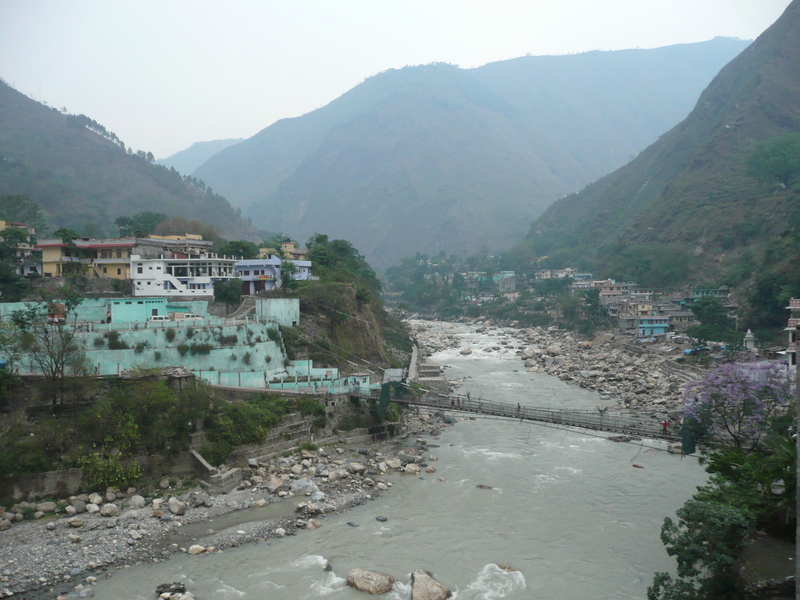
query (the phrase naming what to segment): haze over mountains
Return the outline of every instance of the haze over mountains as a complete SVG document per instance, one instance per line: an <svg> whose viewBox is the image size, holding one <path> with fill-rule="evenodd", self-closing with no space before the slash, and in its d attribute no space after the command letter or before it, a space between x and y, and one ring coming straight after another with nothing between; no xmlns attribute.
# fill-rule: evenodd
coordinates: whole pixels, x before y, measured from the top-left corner
<svg viewBox="0 0 800 600"><path fill-rule="evenodd" d="M717 38L712 41L653 49L587 53L567 56L524 57L468 70L442 64L391 70L372 77L324 107L297 118L280 120L251 138L217 153L193 173L244 209L256 227L287 233L302 241L317 231L351 240L375 266L383 267L420 250L432 255L442 251L467 254L486 246L493 250L507 248L523 237L531 221L558 197L573 192L623 164L689 113L703 88L725 64L749 44L740 40Z"/></svg>
<svg viewBox="0 0 800 600"><path fill-rule="evenodd" d="M718 74L703 93L691 114L628 164L580 192L554 203L532 226L525 246L564 263L588 258L610 270L620 266L620 258L627 256L629 265L646 260L675 261L676 254L683 254L681 270L691 267L700 278L711 278L732 266L743 249L758 250L800 217L798 193L756 181L747 175L747 157L759 144L786 132L800 133L800 0L795 0L775 23Z"/></svg>
<svg viewBox="0 0 800 600"><path fill-rule="evenodd" d="M128 154L119 140L114 140L108 132L103 136L88 127L101 131L100 126L87 117L63 114L26 97L0 80L0 194L21 194L29 196L44 210L51 230L61 227L71 228L80 233L87 231L95 235L117 235L114 219L148 210L174 216L180 215L214 224L221 233L233 236L243 236L252 231L225 199L215 194L198 190L186 184L178 173L151 163L136 154Z"/></svg>

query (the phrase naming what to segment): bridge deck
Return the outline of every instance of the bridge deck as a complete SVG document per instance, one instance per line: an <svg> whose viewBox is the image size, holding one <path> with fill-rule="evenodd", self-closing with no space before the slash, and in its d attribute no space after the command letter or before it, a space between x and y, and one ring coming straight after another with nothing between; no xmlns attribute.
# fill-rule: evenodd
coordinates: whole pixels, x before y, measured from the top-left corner
<svg viewBox="0 0 800 600"><path fill-rule="evenodd" d="M475 414L541 422L587 429L673 441L681 441L680 431L664 430L661 425L655 424L633 411L611 411L567 410L551 409L482 400L461 400L460 404L450 398L434 398L428 397L410 398L392 398L393 402L402 404L450 410ZM355 393L351 395L378 400L376 394L363 394Z"/></svg>

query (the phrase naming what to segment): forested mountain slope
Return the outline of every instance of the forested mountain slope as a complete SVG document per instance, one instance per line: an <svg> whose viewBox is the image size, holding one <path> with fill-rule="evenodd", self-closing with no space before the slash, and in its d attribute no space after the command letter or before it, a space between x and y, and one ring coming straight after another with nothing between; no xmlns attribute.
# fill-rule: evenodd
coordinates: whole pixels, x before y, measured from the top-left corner
<svg viewBox="0 0 800 600"><path fill-rule="evenodd" d="M29 196L45 211L50 229L68 227L80 232L89 231L95 234L116 235L117 229L113 223L116 217L150 210L171 216L180 215L212 223L223 233L230 235L242 235L251 230L224 198L216 194L198 190L184 182L179 173L149 162L148 157L126 152L122 142L88 117L64 114L28 98L0 80L0 194L20 194Z"/></svg>
<svg viewBox="0 0 800 600"><path fill-rule="evenodd" d="M213 156L194 173L242 207L258 227L289 233L302 240L319 230L353 241L378 268L417 251L470 253L485 245L493 249L504 249L523 237L529 223L558 197L571 192L621 165L688 113L699 94L721 67L748 45L744 41L718 38L713 41L648 50L598 52L556 57L524 57L467 70L440 63L388 71L368 79L323 108L297 118L281 120L252 137Z"/></svg>
<svg viewBox="0 0 800 600"><path fill-rule="evenodd" d="M702 94L691 114L628 164L579 192L554 203L532 226L525 244L539 255L548 255L552 262L579 262L607 273L658 280L659 272L669 272L669 278L711 280L736 267L743 254L752 265L756 253L789 228L800 213L800 193L749 176L748 159L757 147L787 133L800 133L800 3L795 0L772 26L719 73Z"/></svg>

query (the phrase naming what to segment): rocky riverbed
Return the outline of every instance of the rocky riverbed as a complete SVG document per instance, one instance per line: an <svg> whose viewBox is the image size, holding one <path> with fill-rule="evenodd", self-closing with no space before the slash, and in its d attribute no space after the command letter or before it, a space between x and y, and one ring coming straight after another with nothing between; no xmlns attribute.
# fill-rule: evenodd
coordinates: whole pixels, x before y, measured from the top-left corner
<svg viewBox="0 0 800 600"><path fill-rule="evenodd" d="M497 353L512 353L519 356L520 366L529 371L549 374L571 384L598 391L609 403L609 407L615 409L637 409L650 412L655 419L678 422L683 406L682 395L683 385L703 377L702 370L675 360L683 357L683 347L659 342L640 343L632 338L605 334L590 339L554 327L542 328L512 329L481 321L469 323L474 332L483 334L481 342L468 343L456 331L453 325L414 320L411 324L423 357L445 349L459 349L462 355ZM451 381L451 385L457 393L459 381Z"/></svg>
<svg viewBox="0 0 800 600"><path fill-rule="evenodd" d="M405 436L359 448L340 444L275 459L246 470L245 479L235 492L213 496L200 489L182 490L165 478L157 489L144 492L132 488L122 491L109 488L103 493L75 496L58 501L31 505L20 503L0 512L0 596L29 599L93 597L92 585L101 577L110 577L115 570L142 563L165 561L175 552L194 554L220 552L247 543L275 539L324 526L325 516L371 501L391 488L393 476L435 473L436 456L431 454L426 437L438 434L446 425L440 413L423 409L407 415ZM281 516L266 518L259 514L275 503ZM215 531L215 521L226 525ZM148 594L154 590L139 590L135 593ZM171 597L183 598L182 592Z"/></svg>

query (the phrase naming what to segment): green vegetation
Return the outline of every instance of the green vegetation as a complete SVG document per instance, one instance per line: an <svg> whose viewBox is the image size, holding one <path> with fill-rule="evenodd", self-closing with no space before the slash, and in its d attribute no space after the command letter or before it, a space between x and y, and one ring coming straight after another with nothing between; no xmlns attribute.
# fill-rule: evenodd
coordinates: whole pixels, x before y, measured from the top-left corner
<svg viewBox="0 0 800 600"><path fill-rule="evenodd" d="M242 288L242 279L234 278L236 279L221 280L214 283L214 298L215 302L220 302L225 304L229 313L231 308L241 302Z"/></svg>
<svg viewBox="0 0 800 600"><path fill-rule="evenodd" d="M686 421L700 424L700 429L713 434L717 445L713 450L705 451L703 458L710 480L677 512L678 522L665 518L660 536L669 554L677 560L677 576L673 577L667 573L657 573L648 592L648 600L708 600L741 598L741 587L736 566L756 530L764 530L777 537L794 540L796 520L797 447L792 435L794 428L794 410L786 410L792 399L790 378L785 368L772 364L728 364L707 373L707 377L687 390Z"/></svg>
<svg viewBox="0 0 800 600"><path fill-rule="evenodd" d="M131 348L125 341L121 339L120 332L112 330L106 334L109 349L114 350L123 350Z"/></svg>
<svg viewBox="0 0 800 600"><path fill-rule="evenodd" d="M790 132L775 137L757 146L748 158L747 163L749 175L761 181L769 183L779 183L786 187L790 186L800 175L800 133Z"/></svg>
<svg viewBox="0 0 800 600"><path fill-rule="evenodd" d="M714 297L704 297L692 303L691 309L700 324L688 329L688 334L697 339L701 346L710 341L727 343L730 347L737 348L742 347L744 333L736 330L736 320L728 316L728 312L721 301Z"/></svg>
<svg viewBox="0 0 800 600"><path fill-rule="evenodd" d="M132 237L146 237L154 232L157 226L169 218L166 214L147 211L135 214L131 217L122 216L116 219L113 223L119 228L119 235L122 237L134 236Z"/></svg>

